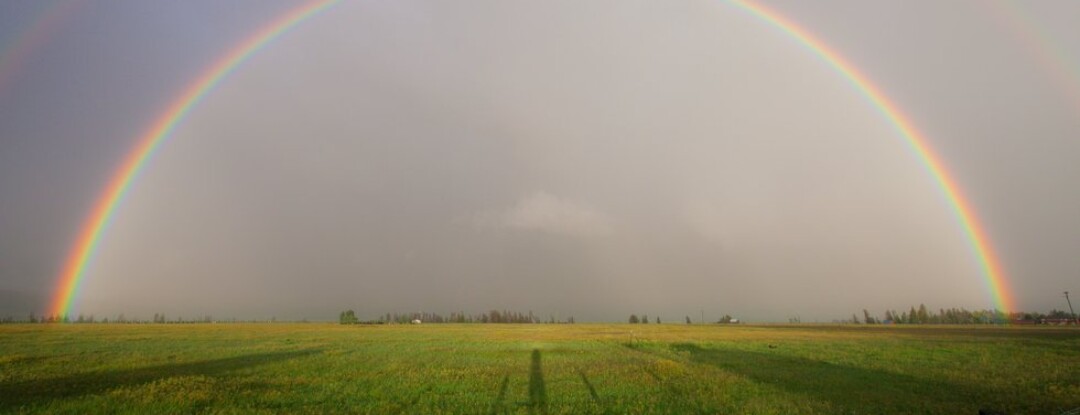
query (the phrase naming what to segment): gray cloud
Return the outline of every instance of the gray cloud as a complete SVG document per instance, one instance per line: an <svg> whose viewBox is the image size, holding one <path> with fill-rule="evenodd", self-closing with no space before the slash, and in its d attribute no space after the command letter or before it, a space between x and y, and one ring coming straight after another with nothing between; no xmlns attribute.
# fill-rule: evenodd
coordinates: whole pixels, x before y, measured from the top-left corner
<svg viewBox="0 0 1080 415"><path fill-rule="evenodd" d="M524 196L512 207L502 211L488 211L477 214L475 220L478 226L505 229L544 232L571 236L586 237L603 236L612 232L612 219L607 215L587 205L558 197L542 191L535 191Z"/></svg>

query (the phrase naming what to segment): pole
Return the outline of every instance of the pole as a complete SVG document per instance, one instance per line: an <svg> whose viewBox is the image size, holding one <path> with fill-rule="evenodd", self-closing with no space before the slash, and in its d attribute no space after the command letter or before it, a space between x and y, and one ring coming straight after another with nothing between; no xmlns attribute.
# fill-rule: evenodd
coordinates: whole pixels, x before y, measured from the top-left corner
<svg viewBox="0 0 1080 415"><path fill-rule="evenodd" d="M1078 321L1075 313L1071 304L1071 302L1069 298L1069 292L1065 290L1064 294L1070 309L1070 314L1075 322L1080 325L1080 321Z"/></svg>

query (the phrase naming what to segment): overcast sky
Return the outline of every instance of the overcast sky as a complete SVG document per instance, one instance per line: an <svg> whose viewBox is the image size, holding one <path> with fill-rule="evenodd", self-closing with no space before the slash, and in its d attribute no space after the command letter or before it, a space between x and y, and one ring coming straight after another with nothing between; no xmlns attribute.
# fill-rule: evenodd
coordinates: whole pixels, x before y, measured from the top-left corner
<svg viewBox="0 0 1080 415"><path fill-rule="evenodd" d="M88 270L76 311L99 314L331 319L347 307L368 318L390 311L476 312L503 308L595 320L621 320L634 311L677 321L703 312L711 319L725 313L753 321L830 320L868 309L875 314L911 306L986 308L995 306L969 241L930 172L890 123L842 76L792 37L724 1L393 1L344 2L298 26L257 53L201 102L153 157L116 213ZM1080 30L1080 2L977 2L850 1L766 3L823 40L879 86L927 137L985 225L1021 310L1066 309L1061 291L1080 290ZM0 1L0 303L0 314L40 313L91 207L141 134L190 83L233 46L297 4L284 1L87 1L53 14L54 25L36 31L34 47L13 53L55 1Z"/></svg>

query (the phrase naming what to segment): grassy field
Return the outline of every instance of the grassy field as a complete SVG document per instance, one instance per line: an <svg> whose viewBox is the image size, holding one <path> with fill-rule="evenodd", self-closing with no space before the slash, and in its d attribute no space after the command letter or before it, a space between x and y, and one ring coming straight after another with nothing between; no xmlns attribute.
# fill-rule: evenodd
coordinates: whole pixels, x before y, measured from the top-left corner
<svg viewBox="0 0 1080 415"><path fill-rule="evenodd" d="M770 414L911 413L975 414L982 410L1012 414L1058 414L1080 407L1080 329L964 327L596 325L446 325L346 326L323 324L77 325L0 325L0 412L86 413L90 412L133 413L449 413L610 414L633 413L765 413Z"/></svg>

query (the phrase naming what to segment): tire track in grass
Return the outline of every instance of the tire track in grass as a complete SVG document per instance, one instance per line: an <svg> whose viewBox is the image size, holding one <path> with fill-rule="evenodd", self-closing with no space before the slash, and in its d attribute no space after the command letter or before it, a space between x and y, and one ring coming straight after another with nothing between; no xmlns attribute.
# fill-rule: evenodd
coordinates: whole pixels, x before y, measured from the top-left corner
<svg viewBox="0 0 1080 415"><path fill-rule="evenodd" d="M498 394L490 409L489 414L492 415L496 415L502 413L506 413L505 399L509 384L509 375L505 375L500 385Z"/></svg>
<svg viewBox="0 0 1080 415"><path fill-rule="evenodd" d="M610 411L603 403L595 389L583 370L579 369L578 372L582 380L590 394L593 400L596 404L601 410L603 415L609 415Z"/></svg>
<svg viewBox="0 0 1080 415"><path fill-rule="evenodd" d="M669 381L662 376L655 370L646 364L653 359L657 359L662 358L677 362L677 361L661 355L655 351L646 350L646 347L636 343L623 343L622 346L627 349L638 353L638 354L647 356L650 360L637 359L641 363L641 370L650 376L660 387L663 392L660 396L665 408L670 409L678 407L682 410L687 410L694 413L708 413L709 411L690 393L678 384Z"/></svg>
<svg viewBox="0 0 1080 415"><path fill-rule="evenodd" d="M401 408L401 412L406 412L417 405L423 396L433 389L432 385L428 384L418 392L416 394L413 399Z"/></svg>

